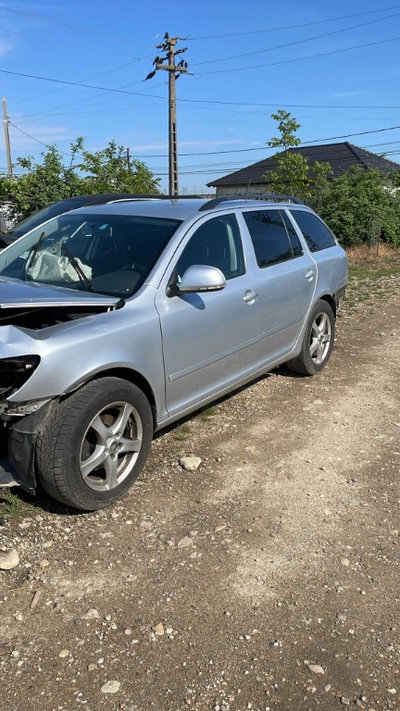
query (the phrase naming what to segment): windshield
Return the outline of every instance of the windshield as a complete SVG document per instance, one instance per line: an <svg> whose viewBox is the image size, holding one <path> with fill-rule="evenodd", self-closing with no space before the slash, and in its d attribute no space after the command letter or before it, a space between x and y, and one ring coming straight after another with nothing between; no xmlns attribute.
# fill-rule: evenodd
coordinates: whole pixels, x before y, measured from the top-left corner
<svg viewBox="0 0 400 711"><path fill-rule="evenodd" d="M0 256L0 276L18 279L23 281L90 291L125 298L136 292L145 281L169 240L180 224L181 220L125 215L98 215L85 213L84 215L69 213L59 216L38 227L2 252Z"/></svg>
<svg viewBox="0 0 400 711"><path fill-rule="evenodd" d="M34 214L23 220L16 225L6 237L10 239L10 241L16 239L49 219L67 211L75 209L85 204L85 200L78 197L76 200L65 200L59 201L34 213Z"/></svg>

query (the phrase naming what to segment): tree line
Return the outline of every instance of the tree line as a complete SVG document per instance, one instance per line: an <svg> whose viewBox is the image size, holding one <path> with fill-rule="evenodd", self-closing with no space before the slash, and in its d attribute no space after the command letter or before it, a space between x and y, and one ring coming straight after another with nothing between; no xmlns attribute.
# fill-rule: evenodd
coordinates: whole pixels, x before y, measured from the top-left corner
<svg viewBox="0 0 400 711"><path fill-rule="evenodd" d="M301 153L288 150L299 145L301 140L296 135L300 125L290 113L280 109L272 118L276 121L279 135L268 142L268 146L280 149L275 156L277 168L264 177L270 190L298 196L315 209L326 222L344 247L370 242L377 230L381 240L393 247L400 247L400 171L395 171L390 175L382 175L378 170L354 166L341 176L333 178L330 164L318 162L310 163Z"/></svg>
<svg viewBox="0 0 400 711"><path fill-rule="evenodd" d="M33 158L18 158L15 164L25 172L14 178L0 177L0 200L10 200L11 217L21 219L50 204L68 197L88 194L111 193L127 193L156 194L160 192L159 181L142 160L130 159L125 148L111 140L104 149L94 152L88 151L85 147L84 139L80 137L71 144L70 164L65 166L65 159L56 146L50 146L47 151L41 154L42 158L41 162L35 162Z"/></svg>
<svg viewBox="0 0 400 711"><path fill-rule="evenodd" d="M288 111L280 110L271 116L277 123L278 135L270 139L266 145L277 149L275 170L264 176L269 191L298 196L315 209L327 223L345 247L370 242L372 237L378 231L381 240L393 247L400 247L400 170L386 177L376 170L355 166L339 177L333 178L329 163L315 162L311 164L301 153L288 150L301 144L297 134L300 125ZM102 150L91 152L86 149L84 139L80 136L71 146L70 163L66 166L62 153L53 145L43 152L41 162L35 162L33 158L18 158L16 165L24 170L23 174L13 178L0 177L0 200L10 200L11 213L14 218L21 219L54 202L71 196L101 193L123 193L156 194L160 193L159 181L143 161L130 159L126 148L112 141Z"/></svg>

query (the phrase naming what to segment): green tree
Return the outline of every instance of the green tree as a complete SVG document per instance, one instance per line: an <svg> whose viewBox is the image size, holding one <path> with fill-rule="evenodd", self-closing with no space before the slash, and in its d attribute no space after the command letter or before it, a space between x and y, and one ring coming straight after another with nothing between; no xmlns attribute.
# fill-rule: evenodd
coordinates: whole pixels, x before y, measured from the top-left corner
<svg viewBox="0 0 400 711"><path fill-rule="evenodd" d="M300 144L301 140L295 135L297 131L301 126L294 117L291 116L290 112L281 109L276 113L272 113L271 116L278 124L278 129L280 136L271 138L267 145L278 148L283 148L285 152L291 147L294 147Z"/></svg>
<svg viewBox="0 0 400 711"><path fill-rule="evenodd" d="M11 201L11 212L17 218L23 218L49 204L75 194L79 194L81 181L72 167L73 160L76 154L76 150L72 150L71 164L66 168L63 164L62 156L55 146L50 146L46 153L41 154L43 158L41 163L34 162L33 157L18 158L16 164L26 171L20 176L13 178L0 178L0 194L3 198L8 197Z"/></svg>
<svg viewBox="0 0 400 711"><path fill-rule="evenodd" d="M325 192L319 212L344 246L370 242L373 230L380 229L381 239L393 247L400 247L400 201L390 177L384 177L376 170L369 168L365 170L358 166L354 166L341 176L331 181L329 187Z"/></svg>
<svg viewBox="0 0 400 711"><path fill-rule="evenodd" d="M277 164L276 169L263 176L267 181L270 189L275 192L281 192L296 195L311 202L317 208L321 202L323 194L327 186L327 180L332 172L330 165L326 163L316 162L310 165L307 159L299 152L289 150L298 146L301 142L296 133L300 126L296 119L287 111L281 109L271 115L278 125L279 136L273 136L267 144L271 147L281 149L275 156Z"/></svg>
<svg viewBox="0 0 400 711"><path fill-rule="evenodd" d="M105 149L92 153L85 149L83 137L79 137L71 145L71 157L68 165L65 165L64 157L54 145L42 153L42 162L37 162L31 157L17 159L16 164L25 171L22 175L12 178L4 177L0 179L0 198L11 200L11 213L16 219L21 219L52 203L70 196L86 194L122 192L147 194L159 192L159 182L143 162L133 159L128 166L125 148L111 141ZM81 161L76 164L78 154Z"/></svg>
<svg viewBox="0 0 400 711"><path fill-rule="evenodd" d="M116 192L139 193L159 193L159 182L143 162L135 159L130 160L128 165L126 148L111 140L105 149L92 153L85 149L82 142L81 146L82 152L82 161L77 167L86 174L82 179L84 192L91 193Z"/></svg>

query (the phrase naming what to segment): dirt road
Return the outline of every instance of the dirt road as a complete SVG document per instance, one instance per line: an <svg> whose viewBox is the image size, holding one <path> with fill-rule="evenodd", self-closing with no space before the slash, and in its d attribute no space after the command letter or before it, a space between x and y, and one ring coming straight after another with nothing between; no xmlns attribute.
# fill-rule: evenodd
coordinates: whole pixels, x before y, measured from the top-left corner
<svg viewBox="0 0 400 711"><path fill-rule="evenodd" d="M392 276L383 283L383 296L346 306L338 321L337 342L330 364L319 378L297 378L282 368L156 439L148 466L138 484L121 503L103 512L78 516L43 499L30 508L28 496L20 504L23 513L0 528L0 546L17 550L21 562L12 570L0 571L0 700L8 711L104 711L180 711L184 709L231 711L300 711L346 707L380 711L400 709L399 535L400 395L400 276ZM183 471L178 459L191 453L202 458L198 471Z"/></svg>

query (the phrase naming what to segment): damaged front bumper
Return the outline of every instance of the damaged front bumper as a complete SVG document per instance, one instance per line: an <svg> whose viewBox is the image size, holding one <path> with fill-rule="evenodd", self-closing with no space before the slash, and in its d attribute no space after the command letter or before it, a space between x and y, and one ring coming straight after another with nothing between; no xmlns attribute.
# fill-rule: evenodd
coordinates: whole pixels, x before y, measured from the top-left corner
<svg viewBox="0 0 400 711"><path fill-rule="evenodd" d="M38 411L20 418L13 422L8 422L7 430L8 436L8 456L0 460L0 487L20 486L31 493L35 493L36 486L35 463L35 450L37 437L50 413L58 401L53 400L45 403Z"/></svg>

